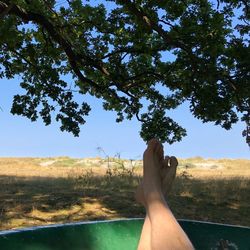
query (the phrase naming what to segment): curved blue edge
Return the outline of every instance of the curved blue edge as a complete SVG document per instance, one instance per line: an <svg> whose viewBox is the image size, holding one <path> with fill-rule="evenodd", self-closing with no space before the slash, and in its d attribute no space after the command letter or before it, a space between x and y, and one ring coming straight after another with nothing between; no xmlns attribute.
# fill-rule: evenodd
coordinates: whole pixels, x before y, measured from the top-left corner
<svg viewBox="0 0 250 250"><path fill-rule="evenodd" d="M104 221L96 221L61 224L43 226L20 229L14 230L0 231L0 250L12 250L16 249L21 250L29 250L74 249L87 249L104 250L115 249L119 246L119 250L125 249L128 250L136 249L136 245L138 241L143 223L143 218L138 218L134 219L123 219ZM188 220L178 220L178 221L191 240L196 250L197 249L204 250L219 249L219 242L222 240L227 241L230 247L229 249L246 250L250 250L250 227L238 226L207 222ZM125 242L124 239L131 240L130 249L121 246L121 242ZM86 245L86 239L95 243L93 244ZM65 245L65 248L59 247L63 245ZM103 249L99 246L103 244ZM117 242L117 247L115 242Z"/></svg>

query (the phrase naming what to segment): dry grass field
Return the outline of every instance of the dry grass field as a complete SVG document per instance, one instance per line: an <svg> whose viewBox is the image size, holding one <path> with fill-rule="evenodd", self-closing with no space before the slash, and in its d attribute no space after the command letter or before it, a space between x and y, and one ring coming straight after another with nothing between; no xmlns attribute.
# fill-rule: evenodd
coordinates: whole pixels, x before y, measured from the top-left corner
<svg viewBox="0 0 250 250"><path fill-rule="evenodd" d="M0 230L40 225L79 221L98 220L121 218L143 217L145 213L144 208L134 202L134 191L141 178L142 170L142 161L132 161L117 159L102 159L98 158L86 159L74 159L66 157L58 158L0 158ZM250 160L204 159L199 157L187 159L179 159L179 166L176 180L171 194L169 198L169 204L177 218L182 218L250 226Z"/></svg>

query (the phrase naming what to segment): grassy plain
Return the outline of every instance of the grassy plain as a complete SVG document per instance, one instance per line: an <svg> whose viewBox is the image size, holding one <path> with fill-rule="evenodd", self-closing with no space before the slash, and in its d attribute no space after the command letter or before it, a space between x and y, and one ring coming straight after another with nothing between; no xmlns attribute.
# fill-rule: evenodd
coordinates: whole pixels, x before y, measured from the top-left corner
<svg viewBox="0 0 250 250"><path fill-rule="evenodd" d="M145 213L144 208L134 202L134 191L141 178L142 170L142 162L117 159L102 159L98 158L86 159L74 159L65 157L57 158L0 158L0 230L10 229L30 226L69 222L121 218L143 217ZM180 164L174 186L168 202L177 218L191 219L250 226L250 160L236 160L222 159L218 160L197 158L179 159Z"/></svg>

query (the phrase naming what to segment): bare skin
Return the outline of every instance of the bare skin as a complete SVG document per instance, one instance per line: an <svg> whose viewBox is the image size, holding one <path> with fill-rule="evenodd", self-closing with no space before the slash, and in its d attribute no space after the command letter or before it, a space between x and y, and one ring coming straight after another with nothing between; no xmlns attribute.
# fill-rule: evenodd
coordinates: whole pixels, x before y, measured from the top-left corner
<svg viewBox="0 0 250 250"><path fill-rule="evenodd" d="M172 189L172 185L174 181L176 175L176 171L178 164L176 157L172 156L171 157L167 156L166 156L164 160L161 161L161 168L160 172L161 178L161 188L165 198L166 197L167 197L171 190ZM143 180L138 187L135 194L135 197L137 201L138 202L145 206L145 201L143 187Z"/></svg>
<svg viewBox="0 0 250 250"><path fill-rule="evenodd" d="M164 158L163 146L158 140L153 139L149 141L148 146L143 155L143 180L136 193L136 199L145 206L147 213L144 223L138 248L138 250L175 250L194 249L190 241L180 226L170 210L164 197L170 191L175 175L178 163L175 157L170 157Z"/></svg>

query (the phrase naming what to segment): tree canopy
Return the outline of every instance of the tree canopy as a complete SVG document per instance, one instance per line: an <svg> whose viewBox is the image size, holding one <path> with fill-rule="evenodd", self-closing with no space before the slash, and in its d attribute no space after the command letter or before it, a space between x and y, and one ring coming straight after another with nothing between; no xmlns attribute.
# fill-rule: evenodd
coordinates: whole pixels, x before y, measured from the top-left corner
<svg viewBox="0 0 250 250"><path fill-rule="evenodd" d="M117 122L136 117L141 123L141 136L145 141L155 136L164 142L172 143L181 140L186 134L186 130L168 115L168 111L176 108L187 100L189 104L190 112L196 117L204 122L213 122L228 130L240 119L250 126L250 85L249 60L250 56L249 41L249 2L245 0L127 0L92 1L72 0L63 1L47 0L0 0L0 77L9 79L20 75L20 85L26 93L14 95L11 113L25 116L34 121L41 117L47 126L54 118L61 123L61 129L71 132L77 136L91 108L87 102L80 103L75 101L74 96L75 90L83 95L88 94L102 100L104 109L117 112ZM67 75L71 75L74 81L74 86L65 80ZM250 132L246 130L243 134L246 135Z"/></svg>

